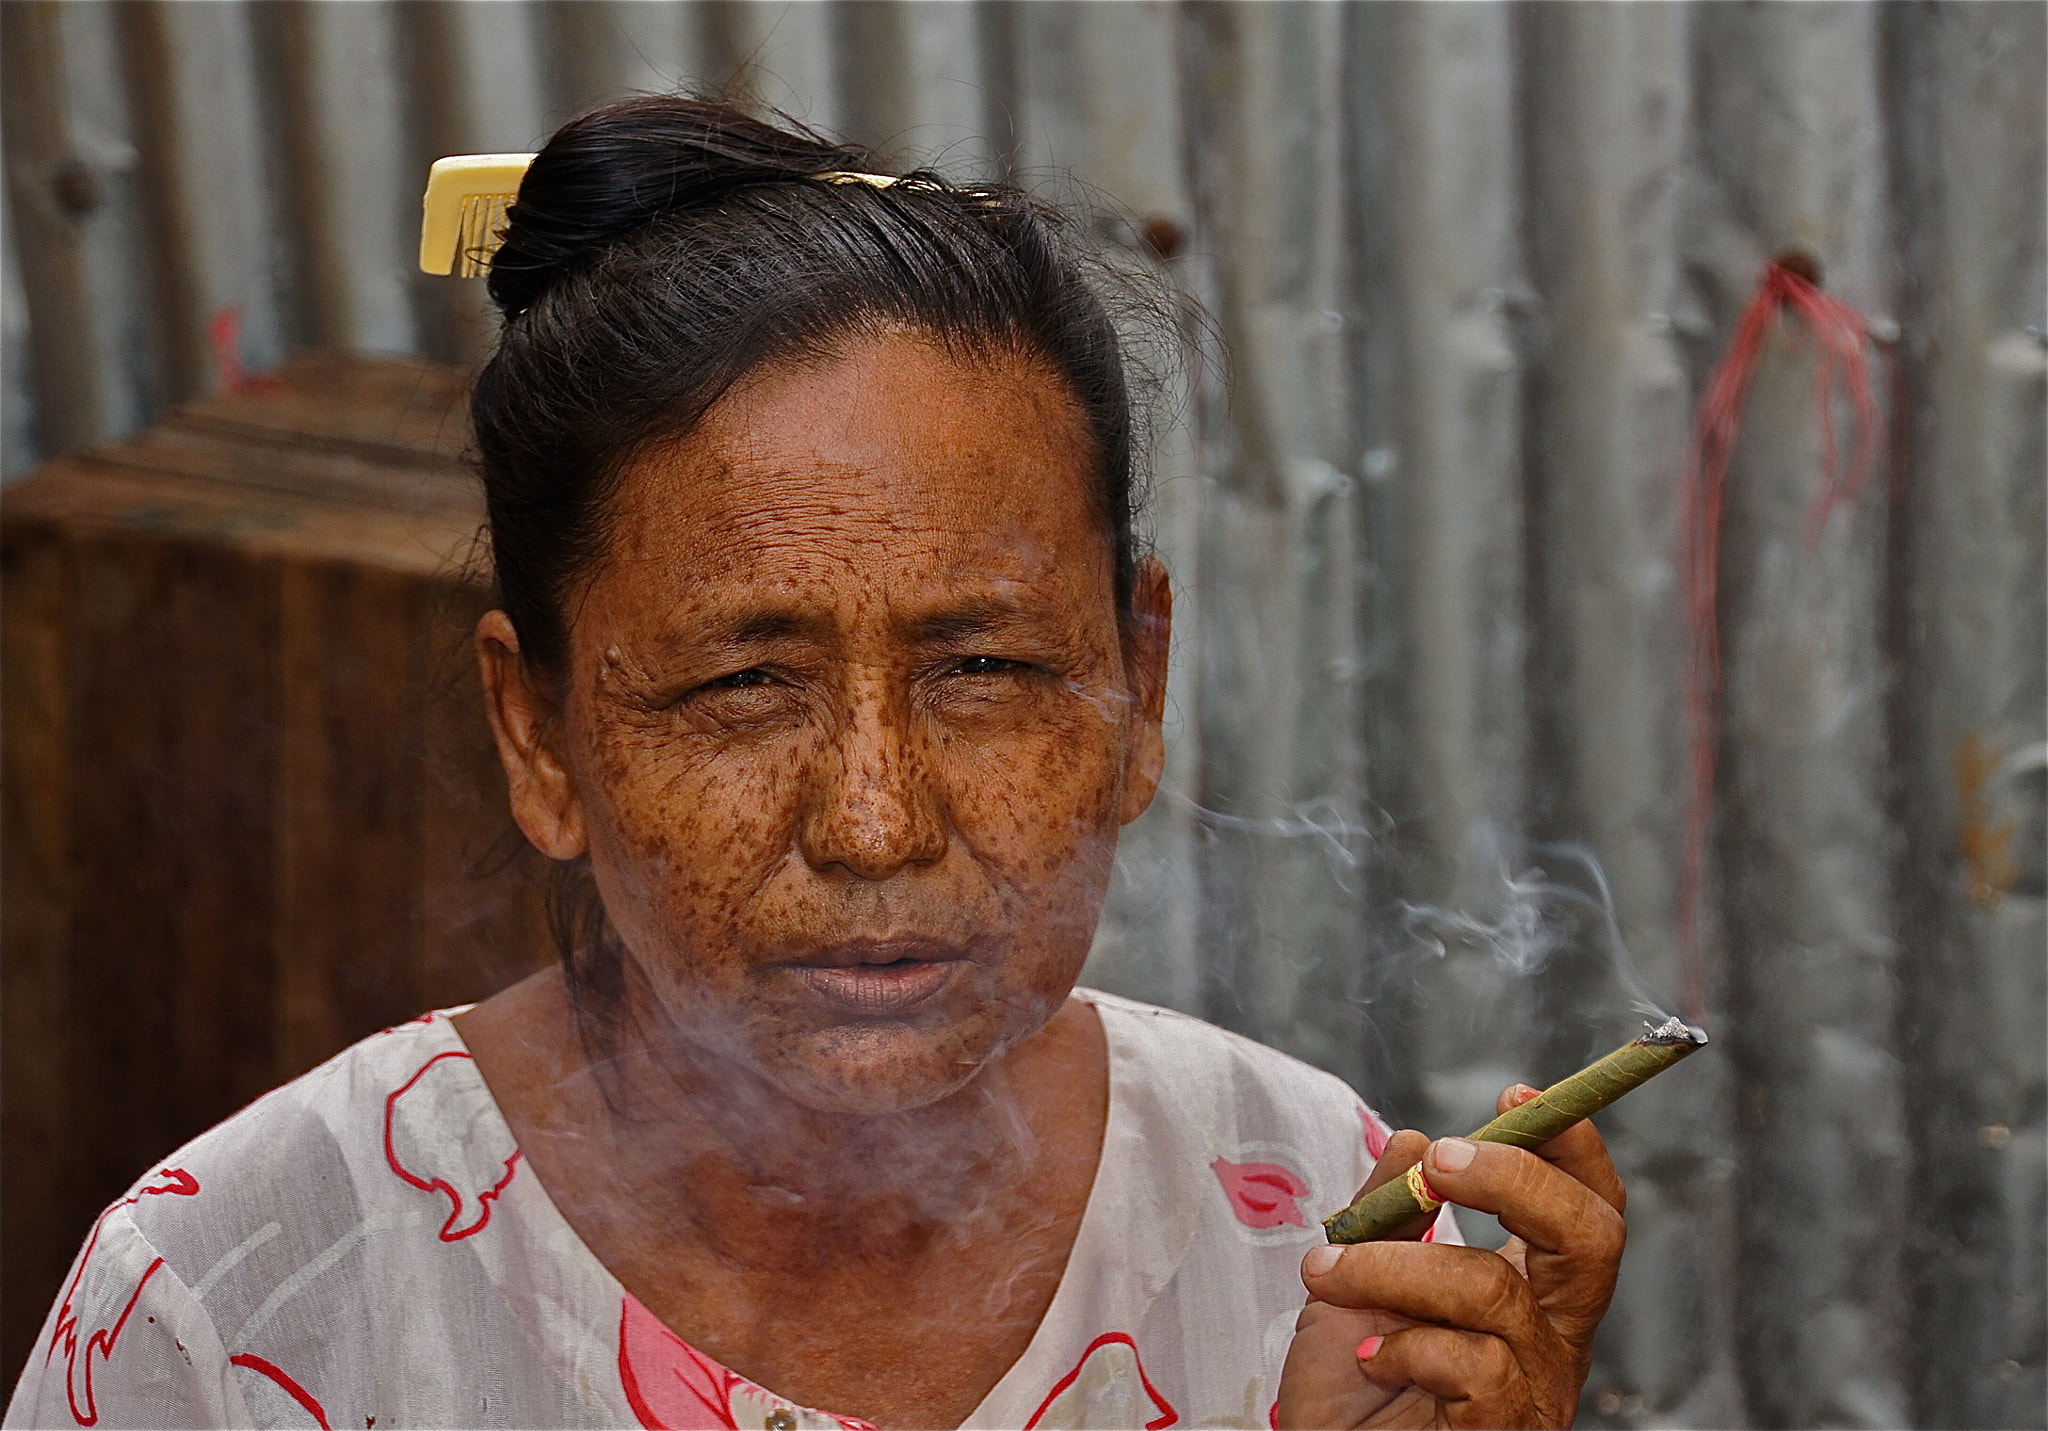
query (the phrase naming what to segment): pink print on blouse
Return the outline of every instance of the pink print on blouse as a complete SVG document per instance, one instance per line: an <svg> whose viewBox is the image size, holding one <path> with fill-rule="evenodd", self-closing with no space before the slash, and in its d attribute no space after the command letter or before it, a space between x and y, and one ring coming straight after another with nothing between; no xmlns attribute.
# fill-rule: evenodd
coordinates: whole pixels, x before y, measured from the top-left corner
<svg viewBox="0 0 2048 1431"><path fill-rule="evenodd" d="M1376 1164L1383 1154L1391 1138L1391 1132L1387 1125L1368 1109L1360 1105L1357 1111L1363 1127L1364 1139L1368 1154ZM1437 1224L1434 1220L1419 1240L1425 1242L1436 1241Z"/></svg>
<svg viewBox="0 0 2048 1431"><path fill-rule="evenodd" d="M1306 1228L1308 1224L1298 1201L1311 1190L1299 1176L1279 1164L1259 1162L1239 1164L1219 1156L1209 1164L1239 1221L1247 1227L1259 1230L1287 1226Z"/></svg>
<svg viewBox="0 0 2048 1431"><path fill-rule="evenodd" d="M158 1176L166 1180L162 1184L147 1186L107 1207L96 1220L59 1308L45 1361L62 1348L67 1360L67 1400L77 1425L94 1426L99 1418L92 1385L92 1359L95 1352L103 1362L110 1360L116 1343L150 1279L165 1265L161 1256L149 1263L113 1324L93 1330L80 1346L76 1297L106 1218L119 1208L135 1204L143 1197L161 1195L196 1196L201 1189L195 1177L183 1169L163 1168Z"/></svg>
<svg viewBox="0 0 2048 1431"><path fill-rule="evenodd" d="M1133 1337L1121 1332L1103 1333L1088 1345L1076 1365L1056 1382L1026 1424L1023 1431L1102 1425L1099 1409L1091 1405L1102 1388L1122 1382L1132 1373L1158 1415L1142 1423L1146 1431L1161 1431L1177 1422L1178 1412L1151 1383L1144 1370ZM1079 1382L1086 1394L1078 1395L1062 1406L1062 1397ZM1131 1424L1120 1420L1117 1425Z"/></svg>
<svg viewBox="0 0 2048 1431"><path fill-rule="evenodd" d="M229 1358L231 1365L248 1369L265 1377L278 1386L315 1420L322 1431L332 1431L324 1407L293 1378L268 1360L251 1353L240 1353Z"/></svg>
<svg viewBox="0 0 2048 1431"><path fill-rule="evenodd" d="M786 1424L773 1413L791 1416L796 1409L692 1347L629 1293L622 1300L618 1362L622 1389L640 1426L665 1431L740 1431L739 1412L749 1411L749 1424ZM842 1431L877 1431L873 1424L853 1418L831 1415Z"/></svg>
<svg viewBox="0 0 2048 1431"><path fill-rule="evenodd" d="M388 1165L405 1182L424 1191L437 1191L449 1197L452 1208L439 1233L439 1240L452 1243L480 1232L489 1222L492 1204L513 1180L521 1154L500 1121L492 1116L488 1097L473 1086L474 1076L459 1081L454 1060L473 1060L467 1051L446 1051L432 1057L386 1098L384 1150ZM416 1166L432 1158L440 1167L409 1167L399 1148L402 1141ZM463 1137L449 1139L450 1125L468 1115ZM428 1077L436 1068L444 1069L437 1077ZM416 1127L423 1136L410 1136Z"/></svg>
<svg viewBox="0 0 2048 1431"><path fill-rule="evenodd" d="M1391 1130L1367 1108L1361 1105L1356 1110L1362 1125L1365 1143L1369 1156L1376 1162L1383 1155L1391 1137Z"/></svg>

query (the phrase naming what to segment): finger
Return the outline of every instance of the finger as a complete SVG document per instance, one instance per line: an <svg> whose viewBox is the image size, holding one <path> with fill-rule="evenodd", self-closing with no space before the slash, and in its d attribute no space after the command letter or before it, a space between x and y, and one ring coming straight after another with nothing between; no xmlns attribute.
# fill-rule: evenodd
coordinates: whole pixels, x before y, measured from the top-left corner
<svg viewBox="0 0 2048 1431"><path fill-rule="evenodd" d="M1330 1335L1348 1339L1354 1344L1369 1336L1381 1336L1416 1325L1413 1320L1379 1309L1355 1309L1340 1307L1310 1299L1298 1315L1295 1330L1296 1334L1333 1325L1339 1329Z"/></svg>
<svg viewBox="0 0 2048 1431"><path fill-rule="evenodd" d="M1520 1408L1529 1402L1522 1371L1510 1347L1499 1338L1454 1328L1422 1327L1387 1336L1375 1347L1369 1343L1358 1348L1360 1369L1367 1380L1387 1389L1413 1385L1447 1403L1452 1425L1482 1424L1460 1415L1459 1403L1474 1403L1491 1408ZM1488 1420L1487 1425L1522 1425L1523 1420Z"/></svg>
<svg viewBox="0 0 2048 1431"><path fill-rule="evenodd" d="M1601 1134L1590 1120L1581 1120L1535 1150L1538 1156L1560 1168L1575 1180L1590 1189L1619 1214L1625 1213L1627 1198L1626 1189L1614 1166Z"/></svg>
<svg viewBox="0 0 2048 1431"><path fill-rule="evenodd" d="M1591 1189L1618 1212L1626 1211L1626 1189L1614 1167L1601 1135L1589 1120L1580 1120L1534 1151L1541 1157L1555 1164ZM1525 1084L1515 1084L1504 1090L1497 1101L1497 1112L1503 1113L1536 1097L1539 1091Z"/></svg>
<svg viewBox="0 0 2048 1431"><path fill-rule="evenodd" d="M1360 1196L1400 1176L1424 1155L1429 1144L1428 1136L1416 1130L1406 1129L1392 1134L1364 1185L1358 1190Z"/></svg>
<svg viewBox="0 0 2048 1431"><path fill-rule="evenodd" d="M1517 1346L1535 1347L1539 1323L1547 1328L1529 1283L1495 1253L1478 1248L1382 1241L1340 1248L1322 1247L1304 1261L1304 1281L1315 1300L1340 1307L1390 1313L1416 1322L1458 1327L1502 1337Z"/></svg>
<svg viewBox="0 0 2048 1431"><path fill-rule="evenodd" d="M1507 1230L1526 1245L1524 1268L1537 1304L1572 1338L1589 1335L1611 1300L1627 1233L1620 1212L1561 1168L1529 1152L1506 1145L1447 1138L1433 1145L1424 1163L1425 1176L1442 1197L1496 1215Z"/></svg>
<svg viewBox="0 0 2048 1431"><path fill-rule="evenodd" d="M1383 1423L1378 1418L1401 1393L1385 1390L1361 1376L1355 1355L1362 1340L1384 1334L1356 1328L1345 1320L1371 1316L1314 1305L1333 1315L1297 1333L1290 1343L1283 1368L1276 1423L1281 1427L1308 1428L1356 1427Z"/></svg>
<svg viewBox="0 0 2048 1431"><path fill-rule="evenodd" d="M1506 1087L1497 1098L1496 1113L1501 1115L1539 1095L1539 1091L1530 1085L1518 1083Z"/></svg>
<svg viewBox="0 0 2048 1431"><path fill-rule="evenodd" d="M1625 1222L1613 1206L1563 1168L1529 1152L1507 1145L1447 1137L1432 1144L1424 1162L1424 1175L1438 1195L1459 1205L1494 1214L1508 1231L1528 1244L1531 1250L1580 1257L1593 1262L1618 1262L1626 1236Z"/></svg>
<svg viewBox="0 0 2048 1431"><path fill-rule="evenodd" d="M1415 1129L1397 1131L1389 1139L1366 1182L1359 1190L1358 1197L1399 1177L1422 1158L1429 1145L1428 1137ZM1422 1214L1386 1235L1386 1240L1419 1240L1435 1222L1434 1212Z"/></svg>

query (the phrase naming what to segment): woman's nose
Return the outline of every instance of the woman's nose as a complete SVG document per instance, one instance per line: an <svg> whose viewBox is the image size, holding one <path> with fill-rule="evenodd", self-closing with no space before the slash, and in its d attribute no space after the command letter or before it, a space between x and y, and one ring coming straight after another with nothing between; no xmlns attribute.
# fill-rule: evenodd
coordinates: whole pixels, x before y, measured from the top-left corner
<svg viewBox="0 0 2048 1431"><path fill-rule="evenodd" d="M852 714L815 765L799 835L800 852L814 869L841 868L864 880L885 880L907 867L932 864L946 852L947 834L940 793L906 712L867 707Z"/></svg>

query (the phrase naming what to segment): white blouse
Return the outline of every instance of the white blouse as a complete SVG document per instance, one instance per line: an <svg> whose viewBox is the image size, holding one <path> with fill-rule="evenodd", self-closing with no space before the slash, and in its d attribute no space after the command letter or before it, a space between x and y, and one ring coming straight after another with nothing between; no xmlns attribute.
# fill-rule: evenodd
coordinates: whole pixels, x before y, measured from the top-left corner
<svg viewBox="0 0 2048 1431"><path fill-rule="evenodd" d="M640 1427L858 1430L865 1422L794 1404L695 1351L631 1296L577 1237L529 1170L446 1010L364 1040L185 1146L102 1214L74 1264L6 1411L5 1427ZM1303 1296L1297 1264L1321 1235L1318 1220L1349 1200L1384 1144L1387 1129L1338 1079L1196 1019L1106 994L1077 991L1099 1010L1109 1051L1109 1107L1100 1163L1063 1279L1029 1346L966 1421L967 1428L1271 1426L1281 1366ZM1447 1209L1437 1231L1455 1239Z"/></svg>

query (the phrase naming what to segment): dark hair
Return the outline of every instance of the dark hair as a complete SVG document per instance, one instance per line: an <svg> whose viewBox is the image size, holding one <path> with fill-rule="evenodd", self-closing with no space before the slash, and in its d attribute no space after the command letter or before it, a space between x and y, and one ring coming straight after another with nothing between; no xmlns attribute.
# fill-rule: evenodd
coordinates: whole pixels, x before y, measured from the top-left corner
<svg viewBox="0 0 2048 1431"><path fill-rule="evenodd" d="M472 407L499 599L518 632L525 657L547 670L565 654L564 600L601 549L609 489L620 470L651 442L685 434L736 381L766 362L819 355L849 335L903 322L968 351L1031 353L1065 382L1093 440L1097 512L1112 540L1118 610L1127 616L1137 556L1134 410L1117 328L1095 285L1087 248L1060 212L1004 185L956 185L922 169L885 186L847 179L872 162L863 150L757 120L727 105L671 96L614 103L566 123L539 153L523 180L487 282L505 320L498 348L475 385Z"/></svg>
<svg viewBox="0 0 2048 1431"><path fill-rule="evenodd" d="M850 178L874 162L860 148L831 142L798 125L772 126L724 104L674 96L624 100L568 122L549 140L524 176L487 284L505 319L497 350L477 380L471 404L499 602L518 632L524 658L544 672L557 672L566 653L565 604L603 547L609 494L620 472L651 443L684 435L733 384L765 362L820 355L851 335L905 323L965 352L1024 352L1044 362L1066 385L1093 440L1095 506L1113 547L1116 603L1127 630L1139 547L1134 529L1139 444L1123 348L1105 296L1116 284L1062 212L1006 185L954 184L922 169L885 186ZM582 862L561 870L550 906L576 997L618 994L619 958Z"/></svg>

